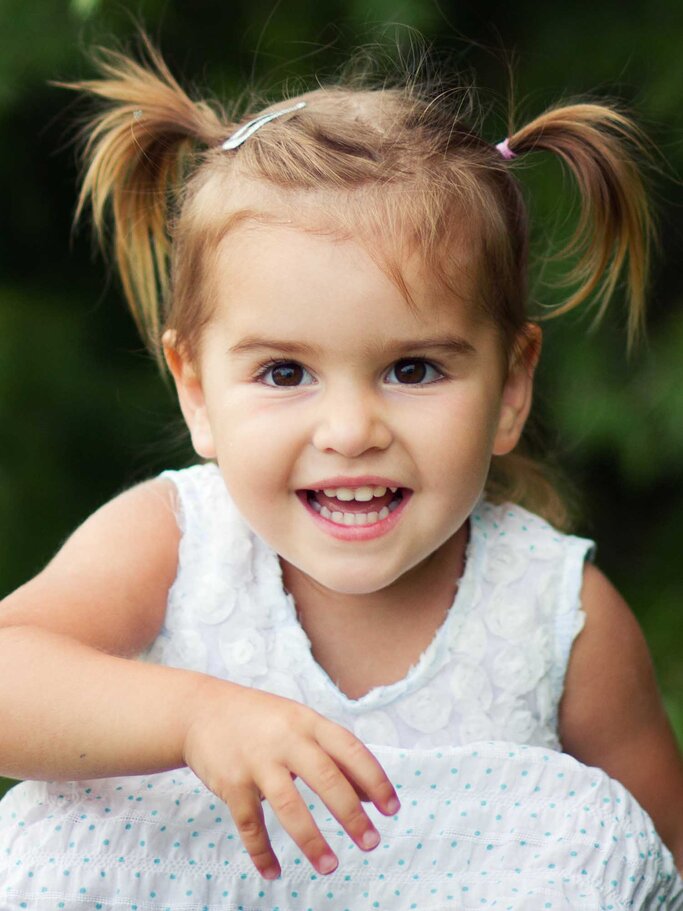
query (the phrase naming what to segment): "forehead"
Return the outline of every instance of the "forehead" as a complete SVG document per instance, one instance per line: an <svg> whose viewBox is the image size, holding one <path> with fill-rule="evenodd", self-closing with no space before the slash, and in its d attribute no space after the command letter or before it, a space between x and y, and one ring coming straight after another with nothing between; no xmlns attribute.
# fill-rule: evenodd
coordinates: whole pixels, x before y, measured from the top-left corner
<svg viewBox="0 0 683 911"><path fill-rule="evenodd" d="M318 241L319 255L331 262L333 249L344 243L357 245L399 291L409 308L419 310L458 306L471 308L474 316L482 314L477 302L480 249L471 218L453 212L447 226L409 200L401 189L389 186L382 192L360 188L350 191L284 189L245 176L236 181L233 173L229 181L210 181L199 195L197 202L214 238L209 247L225 278L225 270L230 267L236 279L245 255L251 260L259 254L262 262L267 256L282 274L290 273L297 255L294 247L305 246L305 238ZM282 229L269 235L268 229Z"/></svg>
<svg viewBox="0 0 683 911"><path fill-rule="evenodd" d="M217 302L211 323L219 330L214 337L224 347L254 352L270 347L295 356L304 356L306 352L325 352L325 357L350 362L376 356L384 359L388 351L416 348L420 343L460 345L462 350L480 347L484 335L492 334L489 325L472 316L473 308L429 294L423 279L424 266L416 255L402 265L413 303L409 302L394 281L357 240L303 230L293 225L273 225L250 221L242 223L220 243L215 270Z"/></svg>
<svg viewBox="0 0 683 911"><path fill-rule="evenodd" d="M314 227L297 219L276 221L272 219L244 219L227 233L218 246L215 259L215 286L217 310L234 327L265 320L283 326L326 327L330 333L340 328L329 320L339 321L341 312L349 315L367 330L387 330L398 321L404 329L416 330L428 324L433 327L453 327L454 321L463 326L480 321L478 309L473 302L470 282L464 268L456 294L448 292L435 281L418 250L397 249L387 242L369 245L363 237L350 236L334 225L321 221Z"/></svg>

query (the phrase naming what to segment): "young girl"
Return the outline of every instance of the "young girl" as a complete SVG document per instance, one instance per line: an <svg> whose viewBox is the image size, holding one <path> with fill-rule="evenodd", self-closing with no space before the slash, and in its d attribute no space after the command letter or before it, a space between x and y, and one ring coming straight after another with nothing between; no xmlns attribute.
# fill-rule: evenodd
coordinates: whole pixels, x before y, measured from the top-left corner
<svg viewBox="0 0 683 911"><path fill-rule="evenodd" d="M104 506L75 533L45 570L3 602L0 614L0 774L29 779L0 803L2 908L252 909L570 909L683 907L683 888L667 847L683 865L683 766L660 702L642 635L621 597L590 562L591 542L559 532L559 503L535 464L516 451L528 415L542 334L526 313L527 219L513 162L542 154L558 154L579 182L582 210L574 246L579 287L562 309L570 310L593 294L603 308L627 262L630 339L641 326L650 229L648 207L633 155L639 133L630 121L608 105L578 104L551 109L495 146L484 140L458 113L459 98L407 88L326 87L258 111L240 125L209 103L189 100L152 49L146 65L112 52L103 57L101 78L78 86L106 102L88 127L87 166L79 210L90 200L99 234L112 207L116 256L127 298L153 352L169 366L200 465L143 483Z"/></svg>

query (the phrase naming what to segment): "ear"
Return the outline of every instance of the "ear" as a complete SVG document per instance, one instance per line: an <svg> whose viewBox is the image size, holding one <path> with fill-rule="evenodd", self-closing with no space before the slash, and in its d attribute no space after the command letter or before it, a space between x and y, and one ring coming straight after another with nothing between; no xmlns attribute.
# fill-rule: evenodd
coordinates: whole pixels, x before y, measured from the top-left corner
<svg viewBox="0 0 683 911"><path fill-rule="evenodd" d="M493 455L505 455L514 449L520 438L531 408L533 389L533 379L541 349L542 335L540 327L533 323L526 323L515 341L510 358L507 375L502 392L501 407L498 426L494 440Z"/></svg>
<svg viewBox="0 0 683 911"><path fill-rule="evenodd" d="M181 410L191 435L193 447L199 456L209 459L215 458L216 454L212 431L209 420L200 376L195 366L182 348L177 345L175 332L167 329L162 338L164 356L170 372L174 380Z"/></svg>

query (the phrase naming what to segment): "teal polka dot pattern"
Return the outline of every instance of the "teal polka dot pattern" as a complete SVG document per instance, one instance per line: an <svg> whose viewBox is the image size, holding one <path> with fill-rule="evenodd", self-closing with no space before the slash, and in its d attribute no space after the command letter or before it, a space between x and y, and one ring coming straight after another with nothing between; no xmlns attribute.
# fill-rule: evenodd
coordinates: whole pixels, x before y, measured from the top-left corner
<svg viewBox="0 0 683 911"><path fill-rule="evenodd" d="M341 860L338 869L329 876L317 876L265 806L266 819L283 871L281 879L266 883L255 872L224 807L187 769L148 777L61 784L26 782L12 790L0 804L0 907L5 911L20 909L80 911L356 911L482 911L616 911L683 910L683 884L649 817L619 783L559 752L502 742L484 742L463 747L435 750L372 747L397 788L403 808L391 819L368 809L383 838L378 849L365 855L352 844L317 796L300 785L318 825Z"/></svg>

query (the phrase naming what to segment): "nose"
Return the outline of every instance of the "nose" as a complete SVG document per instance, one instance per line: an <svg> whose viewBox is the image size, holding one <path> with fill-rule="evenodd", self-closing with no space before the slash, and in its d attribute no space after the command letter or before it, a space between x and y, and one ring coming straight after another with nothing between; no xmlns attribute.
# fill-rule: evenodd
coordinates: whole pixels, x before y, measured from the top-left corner
<svg viewBox="0 0 683 911"><path fill-rule="evenodd" d="M347 385L321 397L319 402L312 442L319 451L336 453L349 458L355 458L368 451L386 449L392 441L393 435L389 425L388 416L379 396L368 390L355 388Z"/></svg>

